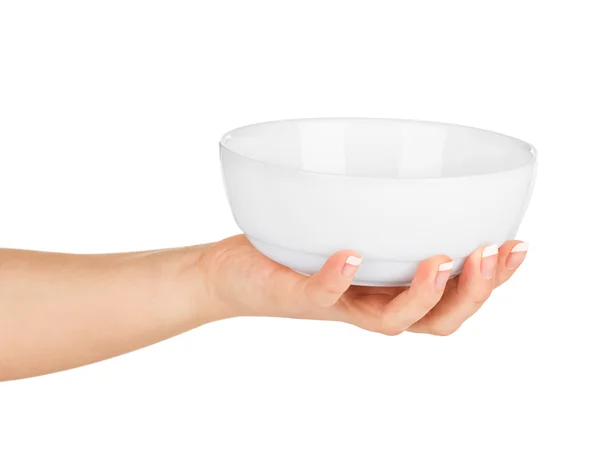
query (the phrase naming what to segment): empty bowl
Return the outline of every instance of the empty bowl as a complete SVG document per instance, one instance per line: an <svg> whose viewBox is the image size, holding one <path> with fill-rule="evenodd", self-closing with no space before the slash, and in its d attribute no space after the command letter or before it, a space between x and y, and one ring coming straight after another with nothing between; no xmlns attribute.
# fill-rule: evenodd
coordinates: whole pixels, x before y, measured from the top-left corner
<svg viewBox="0 0 600 458"><path fill-rule="evenodd" d="M356 119L335 118L276 121L242 127L225 134L220 143L222 168L226 190L235 220L252 244L267 257L305 275L317 272L329 256L342 249L356 250L364 258L353 283L358 285L389 286L409 285L420 261L438 254L446 254L454 260L453 275L459 274L465 258L479 246L502 243L515 237L531 196L537 161L535 149L527 143L511 137L480 129L440 123L389 119Z"/></svg>

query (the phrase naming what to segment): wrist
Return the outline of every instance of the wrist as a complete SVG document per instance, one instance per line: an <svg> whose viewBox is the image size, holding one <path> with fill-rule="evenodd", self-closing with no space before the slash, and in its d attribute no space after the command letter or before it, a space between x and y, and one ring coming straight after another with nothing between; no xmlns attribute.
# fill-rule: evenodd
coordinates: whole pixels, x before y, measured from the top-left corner
<svg viewBox="0 0 600 458"><path fill-rule="evenodd" d="M214 244L195 245L177 250L179 261L178 275L181 286L197 315L198 325L233 317L238 315L231 305L219 297L215 276L211 268L210 257L210 249Z"/></svg>

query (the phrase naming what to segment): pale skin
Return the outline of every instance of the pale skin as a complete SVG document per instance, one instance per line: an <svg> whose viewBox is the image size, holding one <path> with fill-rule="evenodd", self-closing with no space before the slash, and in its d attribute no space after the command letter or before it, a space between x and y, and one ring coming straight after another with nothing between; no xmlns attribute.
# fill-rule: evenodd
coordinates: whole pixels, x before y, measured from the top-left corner
<svg viewBox="0 0 600 458"><path fill-rule="evenodd" d="M350 250L340 251L331 256L320 271L311 277L300 275L264 257L240 234L216 243L191 247L144 252L100 255L77 255L0 249L0 381L42 375L99 361L141 348L210 322L240 316L266 316L338 321L388 335L397 335L405 331L443 335L450 335L481 307L494 289L508 280L526 257L526 245L518 241L505 242L498 250L481 247L468 258L460 276L448 280L451 271L439 269L451 258L442 255L429 258L421 263L410 287L373 287L351 286L355 273L361 267L352 265L352 258L361 260L360 253Z"/></svg>

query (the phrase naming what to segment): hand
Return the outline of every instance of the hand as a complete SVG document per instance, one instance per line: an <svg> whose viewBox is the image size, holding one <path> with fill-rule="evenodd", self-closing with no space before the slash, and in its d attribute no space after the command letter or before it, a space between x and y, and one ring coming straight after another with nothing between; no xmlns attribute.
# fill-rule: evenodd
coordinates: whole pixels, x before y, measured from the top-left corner
<svg viewBox="0 0 600 458"><path fill-rule="evenodd" d="M157 342L206 323L228 317L258 315L341 321L384 334L395 335L407 330L442 335L451 334L483 304L493 289L507 280L525 257L526 245L516 241L506 242L497 253L496 247L479 248L467 260L460 277L449 280L448 256L437 256L421 262L410 288L350 286L358 267L359 254L349 250L341 251L330 257L320 271L311 277L305 277L264 257L241 235L214 244L174 249L100 255L77 255L17 250L0 250L0 381L44 374L95 362Z"/></svg>
<svg viewBox="0 0 600 458"><path fill-rule="evenodd" d="M214 244L203 252L201 264L205 288L210 298L217 303L226 316L274 316L339 321L349 323L368 330L390 335L396 335L408 331L438 335L448 335L454 332L481 307L494 289L508 280L525 258L527 245L518 241L509 241L496 250L496 246L480 248L470 255L466 261L461 275L449 280L450 272L442 267L452 259L442 255L429 258L420 264L410 287L377 287L351 286L351 282L359 267L345 262L352 256L360 261L360 254L350 250L339 251L330 257L319 272L310 277L298 274L264 256L251 245L245 236L238 235Z"/></svg>

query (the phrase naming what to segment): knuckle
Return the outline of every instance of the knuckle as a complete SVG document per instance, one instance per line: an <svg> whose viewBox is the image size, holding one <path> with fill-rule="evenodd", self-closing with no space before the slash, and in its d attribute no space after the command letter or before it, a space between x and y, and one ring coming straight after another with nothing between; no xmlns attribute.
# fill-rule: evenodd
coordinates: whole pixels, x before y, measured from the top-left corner
<svg viewBox="0 0 600 458"><path fill-rule="evenodd" d="M431 310L439 301L442 295L443 291L437 291L425 284L423 287L412 289L414 290L409 290L408 301L407 305L414 309L414 310L427 311Z"/></svg>
<svg viewBox="0 0 600 458"><path fill-rule="evenodd" d="M339 295L340 293L344 291L338 286L330 284L325 284L322 288L321 290L324 294L329 295Z"/></svg>
<svg viewBox="0 0 600 458"><path fill-rule="evenodd" d="M391 337L397 336L403 333L403 330L396 328L381 328L378 332L382 334Z"/></svg>
<svg viewBox="0 0 600 458"><path fill-rule="evenodd" d="M322 295L315 291L311 289L309 289L306 294L306 298L309 304L314 305L320 305L322 301Z"/></svg>
<svg viewBox="0 0 600 458"><path fill-rule="evenodd" d="M460 326L451 325L446 323L436 323L438 324L431 325L429 331L430 334L438 336L450 336L458 330Z"/></svg>
<svg viewBox="0 0 600 458"><path fill-rule="evenodd" d="M323 305L324 303L328 303L338 297L341 293L338 288L332 285L320 283L318 284L309 285L304 288L304 295L306 299L310 304Z"/></svg>
<svg viewBox="0 0 600 458"><path fill-rule="evenodd" d="M395 336L400 335L404 331L404 327L397 323L394 323L387 320L383 319L378 327L378 332L384 335L389 336Z"/></svg>
<svg viewBox="0 0 600 458"><path fill-rule="evenodd" d="M472 294L470 300L471 298L472 303L476 305L476 306L480 306L484 304L489 298L491 295L491 291L480 291Z"/></svg>
<svg viewBox="0 0 600 458"><path fill-rule="evenodd" d="M510 275L506 276L497 276L496 279L495 287L498 287L502 285L510 279Z"/></svg>
<svg viewBox="0 0 600 458"><path fill-rule="evenodd" d="M315 304L318 302L317 299L317 295L314 288L309 284L303 284L302 290L305 301L309 303L310 304Z"/></svg>

